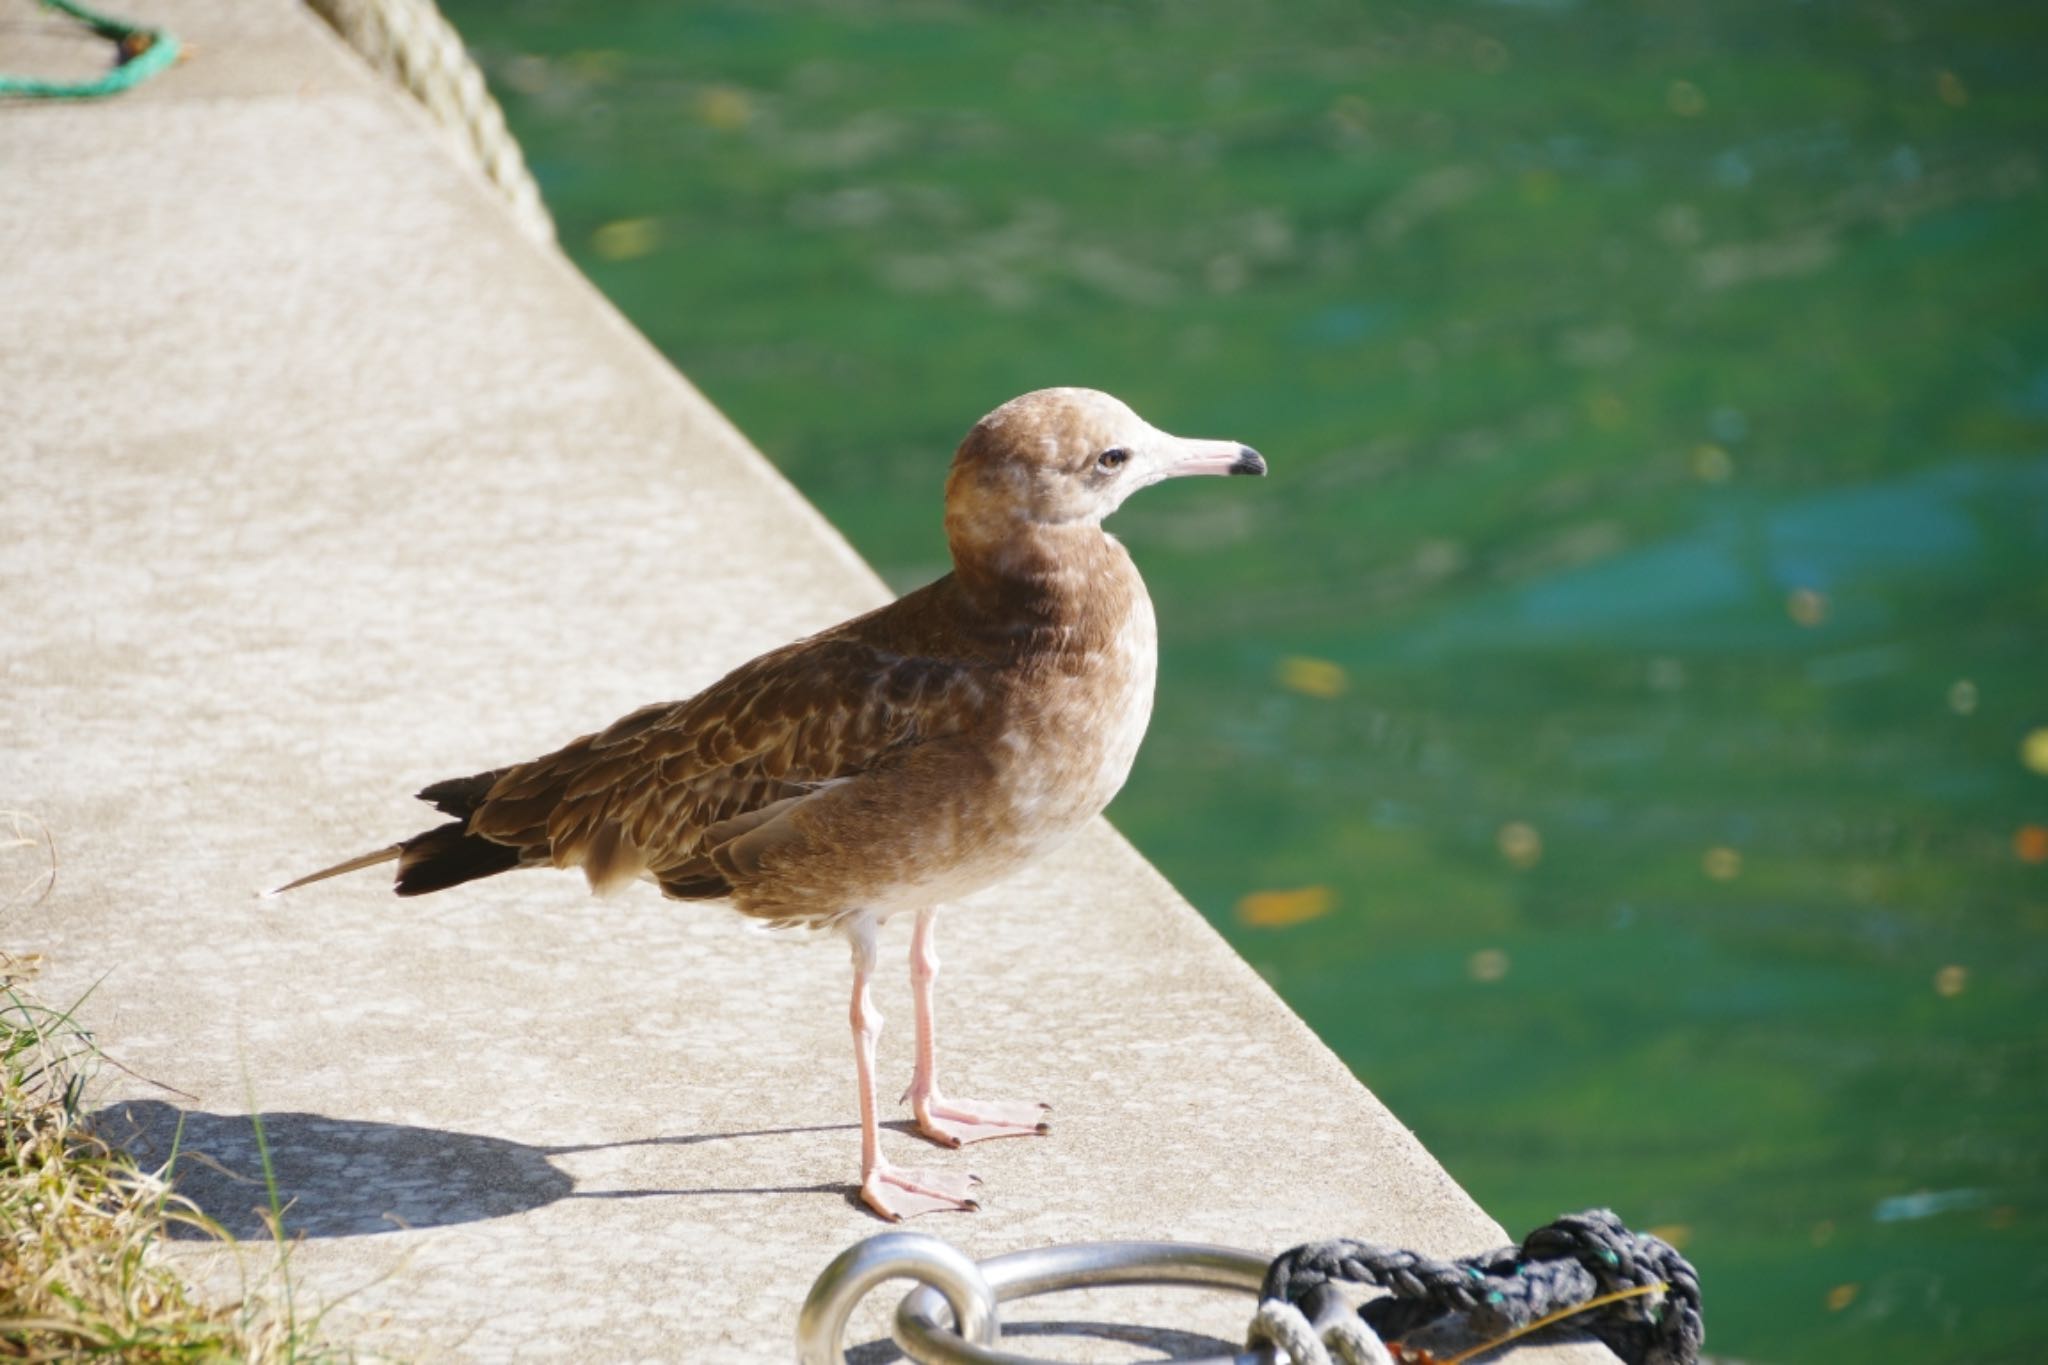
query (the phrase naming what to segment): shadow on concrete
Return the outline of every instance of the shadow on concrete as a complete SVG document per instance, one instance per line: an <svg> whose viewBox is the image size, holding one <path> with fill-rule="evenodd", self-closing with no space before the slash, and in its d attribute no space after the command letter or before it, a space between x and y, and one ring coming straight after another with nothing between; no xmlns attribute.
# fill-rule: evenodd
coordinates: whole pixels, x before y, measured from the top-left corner
<svg viewBox="0 0 2048 1365"><path fill-rule="evenodd" d="M578 1190L572 1177L552 1164L552 1157L632 1146L670 1146L853 1129L852 1123L634 1139L623 1142L546 1147L477 1134L283 1111L261 1115L288 1236L340 1237L444 1226L510 1216L560 1200L811 1194L836 1196L858 1207L858 1187L850 1182L789 1186ZM176 1149L175 1188L206 1215L240 1240L269 1236L262 1212L269 1204L255 1128L248 1115L220 1115L148 1099L111 1105L90 1119L103 1138L129 1150L146 1170L162 1166ZM196 1229L177 1228L174 1236L198 1238Z"/></svg>

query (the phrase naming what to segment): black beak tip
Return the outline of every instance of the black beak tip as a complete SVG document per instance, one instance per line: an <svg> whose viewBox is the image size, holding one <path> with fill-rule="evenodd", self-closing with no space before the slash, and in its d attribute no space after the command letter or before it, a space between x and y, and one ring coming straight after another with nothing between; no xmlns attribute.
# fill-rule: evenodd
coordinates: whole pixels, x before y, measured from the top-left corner
<svg viewBox="0 0 2048 1365"><path fill-rule="evenodd" d="M1240 446L1237 457L1228 470L1231 475L1245 475L1264 476L1268 471L1266 461L1257 451L1247 446Z"/></svg>

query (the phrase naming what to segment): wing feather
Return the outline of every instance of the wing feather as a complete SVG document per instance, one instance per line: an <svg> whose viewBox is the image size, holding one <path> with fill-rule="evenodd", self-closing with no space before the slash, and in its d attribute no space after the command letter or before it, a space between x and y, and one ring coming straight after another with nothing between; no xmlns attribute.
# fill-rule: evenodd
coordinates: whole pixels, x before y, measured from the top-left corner
<svg viewBox="0 0 2048 1365"><path fill-rule="evenodd" d="M859 639L818 637L760 657L687 701L645 707L540 759L504 771L473 816L472 831L546 855L557 866L584 865L595 885L614 886L646 871L683 867L717 845L759 827L747 814L792 802L836 780L860 774L894 753L971 727L985 699L984 668L975 662L899 654Z"/></svg>

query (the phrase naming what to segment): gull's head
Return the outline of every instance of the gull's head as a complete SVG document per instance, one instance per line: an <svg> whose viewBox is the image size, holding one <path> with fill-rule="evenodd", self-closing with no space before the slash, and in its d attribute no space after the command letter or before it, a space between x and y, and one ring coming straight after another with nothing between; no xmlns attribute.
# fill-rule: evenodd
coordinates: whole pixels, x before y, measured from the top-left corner
<svg viewBox="0 0 2048 1365"><path fill-rule="evenodd" d="M1235 441L1190 439L1161 432L1111 395L1085 388L1052 388L1029 393L1001 405L975 425L958 448L947 485L947 526L953 542L1001 542L1028 526L1097 525L1138 488L1183 475L1264 475L1267 465L1257 452Z"/></svg>

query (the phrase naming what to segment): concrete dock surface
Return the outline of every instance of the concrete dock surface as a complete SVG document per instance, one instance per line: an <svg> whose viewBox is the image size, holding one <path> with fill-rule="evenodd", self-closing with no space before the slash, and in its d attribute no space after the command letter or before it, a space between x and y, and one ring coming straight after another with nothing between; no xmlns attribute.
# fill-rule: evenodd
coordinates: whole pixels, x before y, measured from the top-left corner
<svg viewBox="0 0 2048 1365"><path fill-rule="evenodd" d="M810 1280L843 1247L883 1228L860 1207L845 947L755 932L721 906L667 903L649 886L600 903L571 874L527 873L401 902L380 870L260 901L254 891L427 826L417 787L541 752L646 702L685 696L756 652L885 600L884 588L830 526L561 257L520 237L485 184L308 12L287 0L146 0L126 12L177 30L193 57L135 93L99 104L0 102L0 578L5 587L0 803L46 823L62 860L52 895L0 922L6 948L48 955L38 993L81 1010L112 1058L101 1097L153 1152L184 1119L186 1145L251 1175L250 1111L264 1115L287 1196L302 1297L335 1302L328 1328L367 1347L415 1360L783 1360ZM1263 1250L1345 1234L1452 1255L1507 1240L1418 1143L1122 839L1100 824L1059 860L953 908L941 922L942 1075L951 1091L1051 1102L1054 1135L946 1152L886 1131L895 1159L980 1172L984 1211L913 1222L978 1256L1085 1238L1198 1239ZM1239 1341L1250 1299L1126 1290L1033 1301L1014 1315L1082 1326L1023 1339L1019 1348L1078 1360L1131 1358L1086 1324L1122 1319ZM88 71L106 55L52 14L10 20L9 69ZM884 936L884 1079L910 1074L906 922ZM187 1188L231 1230L257 1237L262 1188L199 1168ZM881 1339L897 1292L865 1305L850 1341ZM949 450L930 452L934 519Z"/></svg>

